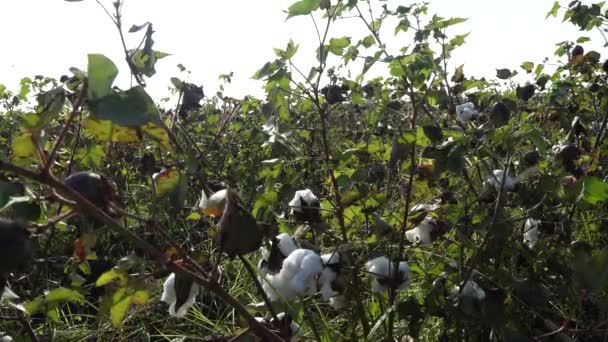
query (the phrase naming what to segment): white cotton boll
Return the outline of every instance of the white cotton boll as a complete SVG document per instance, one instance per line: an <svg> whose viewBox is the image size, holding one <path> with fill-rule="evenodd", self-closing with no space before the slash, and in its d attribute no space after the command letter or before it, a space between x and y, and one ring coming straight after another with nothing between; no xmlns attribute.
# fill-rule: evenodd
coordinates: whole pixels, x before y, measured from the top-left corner
<svg viewBox="0 0 608 342"><path fill-rule="evenodd" d="M304 190L300 190L296 191L293 199L289 203L289 207L291 207L291 213L297 212L302 213L304 212L303 207L309 207L314 203L318 202L318 199L309 188Z"/></svg>
<svg viewBox="0 0 608 342"><path fill-rule="evenodd" d="M12 342L13 340L13 338L9 335L1 331L0 332L0 342Z"/></svg>
<svg viewBox="0 0 608 342"><path fill-rule="evenodd" d="M386 289L386 288L378 282L378 278L387 277L389 274L390 267L390 262L388 258L384 256L380 256L365 263L365 270L371 275L372 279L372 292L380 292Z"/></svg>
<svg viewBox="0 0 608 342"><path fill-rule="evenodd" d="M189 294L187 299L180 307L176 309L177 296L175 288L175 273L172 273L166 280L163 287L163 293L161 297L161 301L169 304L169 314L174 317L183 318L186 314L189 309L194 303L197 295L198 295L200 287L197 283L193 282L191 286Z"/></svg>
<svg viewBox="0 0 608 342"><path fill-rule="evenodd" d="M474 104L470 102L468 102L461 105L457 105L456 108L457 120L463 123L466 123L477 118L479 116L479 112L475 110Z"/></svg>
<svg viewBox="0 0 608 342"><path fill-rule="evenodd" d="M333 290L332 283L337 279L337 272L331 267L339 264L340 258L338 253L329 253L321 256L322 261L325 266L323 270L319 279L321 286L320 292L324 300L329 300L334 296L338 295L338 292Z"/></svg>
<svg viewBox="0 0 608 342"><path fill-rule="evenodd" d="M460 296L469 297L475 298L480 301L485 299L486 295L484 290L475 282L469 279L465 284L461 294L460 291L460 286L456 285L452 290L452 297L454 298L458 297L460 292Z"/></svg>
<svg viewBox="0 0 608 342"><path fill-rule="evenodd" d="M263 284L264 290L272 301L278 300L281 296L288 300L294 300L297 296L308 295L313 295L316 291L316 276L320 274L323 270L323 265L320 256L311 250L303 249L296 249L283 261L281 271L277 274L268 276L268 283Z"/></svg>
<svg viewBox="0 0 608 342"><path fill-rule="evenodd" d="M533 249L536 244L539 240L539 235L540 233L538 227L541 221L536 219L528 218L525 223L524 230L523 238L523 242L529 247L527 248Z"/></svg>
<svg viewBox="0 0 608 342"><path fill-rule="evenodd" d="M204 190L201 191L201 197L199 201L199 209L203 214L214 217L219 217L222 215L226 201L227 191L226 189L223 189L214 193L208 198Z"/></svg>
<svg viewBox="0 0 608 342"><path fill-rule="evenodd" d="M278 241L280 250L282 255L285 257L289 256L292 252L299 248L298 247L294 239L286 233L282 233L276 236L276 237Z"/></svg>
<svg viewBox="0 0 608 342"><path fill-rule="evenodd" d="M497 192L500 190L504 174L504 170L494 170L492 175L487 178L486 183L494 187ZM503 190L508 191L513 190L517 182L515 178L508 175L505 178L504 183Z"/></svg>
<svg viewBox="0 0 608 342"><path fill-rule="evenodd" d="M372 276L372 292L380 292L389 288L381 283L390 282L391 278L394 277L394 263L390 262L388 258L384 256L380 256L365 263L365 270ZM405 262L400 262L398 268L402 280L397 289L406 289L409 285L410 281L409 270L409 265Z"/></svg>
<svg viewBox="0 0 608 342"><path fill-rule="evenodd" d="M406 232L406 237L411 243L421 245L426 245L432 243L431 232L436 228L432 222L432 218L426 217L419 225L412 229Z"/></svg>

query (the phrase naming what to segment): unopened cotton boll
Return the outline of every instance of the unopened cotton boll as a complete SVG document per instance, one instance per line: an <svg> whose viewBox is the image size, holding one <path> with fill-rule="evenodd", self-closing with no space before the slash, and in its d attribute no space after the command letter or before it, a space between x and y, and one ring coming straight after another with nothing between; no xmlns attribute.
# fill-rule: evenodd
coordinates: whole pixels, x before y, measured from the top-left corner
<svg viewBox="0 0 608 342"><path fill-rule="evenodd" d="M303 249L297 249L290 254L282 263L282 268L278 274L268 276L268 282L264 282L263 287L271 301L277 301L281 296L287 300L293 300L298 296L311 295L316 292L316 276L320 274L323 270L323 265L320 256L311 250Z"/></svg>
<svg viewBox="0 0 608 342"><path fill-rule="evenodd" d="M394 280L395 275L394 272L394 263L389 260L386 256L380 256L365 263L365 270L369 273L372 278L372 292L380 292L389 288ZM405 262L399 262L398 269L399 274L398 278L398 282L395 287L398 289L406 289L409 285L410 281L409 270L409 265Z"/></svg>
<svg viewBox="0 0 608 342"><path fill-rule="evenodd" d="M419 225L412 229L406 232L406 237L411 243L421 245L426 245L432 243L431 233L435 228L431 217L426 217Z"/></svg>
<svg viewBox="0 0 608 342"><path fill-rule="evenodd" d="M462 123L467 123L471 121L471 120L475 120L479 115L479 112L475 110L474 104L470 102L468 102L461 105L456 105L456 110L457 120L461 122Z"/></svg>
<svg viewBox="0 0 608 342"><path fill-rule="evenodd" d="M322 255L321 257L324 267L319 280L321 284L320 292L324 300L329 300L333 297L338 295L339 293L333 290L332 283L336 280L338 273L338 268L340 264L340 255L336 252Z"/></svg>
<svg viewBox="0 0 608 342"><path fill-rule="evenodd" d="M485 299L486 295L484 290L475 282L472 280L468 280L465 284L461 293L460 290L460 286L456 285L452 290L451 295L452 298L463 297L469 297L474 298L480 301Z"/></svg>
<svg viewBox="0 0 608 342"><path fill-rule="evenodd" d="M486 181L486 183L494 187L497 192L500 191L502 180L504 176L504 183L503 189L506 191L510 191L514 189L517 182L515 178L508 175L505 178L504 175L504 170L494 170L492 175L490 175Z"/></svg>
<svg viewBox="0 0 608 342"><path fill-rule="evenodd" d="M194 303L197 295L198 295L200 288L198 284L194 282L192 282L187 299L180 307L176 308L177 300L177 295L175 287L176 277L175 273L172 273L166 280L163 287L163 292L161 297L161 301L169 304L169 314L174 317L181 318L185 316L187 312Z"/></svg>
<svg viewBox="0 0 608 342"><path fill-rule="evenodd" d="M540 233L538 228L541 221L536 219L528 218L526 220L524 228L523 241L530 249L534 248L534 247L539 240L539 235Z"/></svg>

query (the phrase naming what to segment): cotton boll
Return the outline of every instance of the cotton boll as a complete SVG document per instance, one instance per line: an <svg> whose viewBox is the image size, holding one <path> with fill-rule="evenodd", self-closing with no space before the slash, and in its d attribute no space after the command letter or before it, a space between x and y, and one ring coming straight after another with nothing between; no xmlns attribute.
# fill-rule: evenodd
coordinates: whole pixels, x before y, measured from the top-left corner
<svg viewBox="0 0 608 342"><path fill-rule="evenodd" d="M329 253L321 256L324 267L319 280L322 285L320 291L322 296L324 300L329 300L334 296L338 295L338 292L333 290L332 284L336 280L338 273L337 269L339 266L340 258L338 253Z"/></svg>
<svg viewBox="0 0 608 342"><path fill-rule="evenodd" d="M277 236L277 237L279 249L284 257L285 257L289 256L292 252L299 248L298 247L294 239L286 233L282 233L278 235Z"/></svg>
<svg viewBox="0 0 608 342"><path fill-rule="evenodd" d="M161 301L169 304L169 314L174 317L183 318L186 314L189 309L194 303L197 295L198 295L200 288L198 284L194 282L191 284L187 300L178 308L176 308L177 300L178 300L175 286L176 278L175 273L172 273L167 279L164 284L163 289L163 293L161 297Z"/></svg>
<svg viewBox="0 0 608 342"><path fill-rule="evenodd" d="M293 199L289 202L289 206L291 209L291 213L297 220L315 222L320 220L320 202L318 198L314 195L310 189L296 191Z"/></svg>
<svg viewBox="0 0 608 342"><path fill-rule="evenodd" d="M13 340L13 338L9 335L1 331L0 332L0 342L12 342Z"/></svg>
<svg viewBox="0 0 608 342"><path fill-rule="evenodd" d="M406 237L411 243L421 245L426 245L432 243L431 233L435 228L431 217L426 217L420 224L413 229L406 231Z"/></svg>
<svg viewBox="0 0 608 342"><path fill-rule="evenodd" d="M479 112L475 110L474 104L470 102L468 102L461 105L456 106L456 108L457 120L463 123L466 123L476 119L479 116Z"/></svg>
<svg viewBox="0 0 608 342"><path fill-rule="evenodd" d="M365 265L365 270L372 276L372 292L380 292L389 288L394 282L394 263L390 262L388 258L383 256L370 260ZM409 265L405 262L400 262L398 266L399 274L399 281L394 287L401 289L406 289L409 285L410 281L409 270Z"/></svg>
<svg viewBox="0 0 608 342"><path fill-rule="evenodd" d="M289 203L289 207L291 207L291 212L294 213L296 212L303 213L305 208L310 206L314 204L312 203L318 202L318 199L309 188L304 190L300 190L296 191L293 199Z"/></svg>
<svg viewBox="0 0 608 342"><path fill-rule="evenodd" d="M529 247L527 248L533 249L536 244L539 240L539 231L538 227L541 221L536 219L528 218L525 223L524 230L523 238L523 242Z"/></svg>
<svg viewBox="0 0 608 342"><path fill-rule="evenodd" d="M470 280L465 283L463 290L460 294L460 286L456 285L452 290L451 296L452 298L463 297L469 297L474 298L480 301L485 299L486 295L484 290L475 282Z"/></svg>
<svg viewBox="0 0 608 342"><path fill-rule="evenodd" d="M201 191L201 197L199 201L199 210L204 214L213 217L221 217L223 212L226 200L227 191L228 190L224 189L214 193L208 198L204 190Z"/></svg>
<svg viewBox="0 0 608 342"><path fill-rule="evenodd" d="M281 271L277 274L268 276L268 283L263 284L264 290L272 301L277 301L281 296L288 300L294 300L297 296L308 295L313 295L316 291L316 276L320 274L323 270L323 264L320 256L311 250L303 249L296 249L283 261Z"/></svg>
<svg viewBox="0 0 608 342"><path fill-rule="evenodd" d="M493 175L489 176L485 183L490 185L494 187L497 192L500 191L501 185L503 178L504 174L504 170L494 170ZM517 182L515 178L508 175L505 178L504 183L503 190L510 191L514 189Z"/></svg>

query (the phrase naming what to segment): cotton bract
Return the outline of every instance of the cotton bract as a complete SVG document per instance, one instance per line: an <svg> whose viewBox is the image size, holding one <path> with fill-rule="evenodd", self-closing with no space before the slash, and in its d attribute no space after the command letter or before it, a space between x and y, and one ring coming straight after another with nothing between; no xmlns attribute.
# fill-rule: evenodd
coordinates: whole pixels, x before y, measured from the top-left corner
<svg viewBox="0 0 608 342"><path fill-rule="evenodd" d="M534 248L534 247L539 240L539 231L538 227L541 221L536 219L528 218L525 223L523 237L523 241L530 249Z"/></svg>
<svg viewBox="0 0 608 342"><path fill-rule="evenodd" d="M197 295L198 295L200 288L197 283L193 282L190 288L187 300L176 309L177 299L178 301L175 285L175 273L172 273L166 280L163 287L163 293L161 297L161 301L169 304L169 314L174 317L183 318L186 314L189 309L194 303Z"/></svg>
<svg viewBox="0 0 608 342"><path fill-rule="evenodd" d="M479 117L479 113L475 108L473 103L469 102L468 102L461 105L457 105L456 108L457 120L463 123L467 123Z"/></svg>
<svg viewBox="0 0 608 342"><path fill-rule="evenodd" d="M316 276L320 274L323 270L323 265L320 256L311 250L303 249L297 249L290 254L282 263L282 268L278 274L268 276L268 282L264 282L263 287L266 293L271 301L277 301L281 296L287 300L293 300L298 296L313 295L316 291Z"/></svg>
<svg viewBox="0 0 608 342"><path fill-rule="evenodd" d="M385 255L371 260L365 264L365 269L370 275L372 279L372 292L380 292L389 288L395 277L394 268L394 263L389 261L389 260ZM398 268L399 274L397 283L393 286L398 289L406 289L409 285L410 281L409 270L409 265L405 262L400 262Z"/></svg>
<svg viewBox="0 0 608 342"><path fill-rule="evenodd" d="M300 325L295 322L290 318L289 319L290 340L291 342L295 341L297 336L301 335L301 330ZM283 312L277 314L277 318L281 321L283 321L287 319L286 314Z"/></svg>
<svg viewBox="0 0 608 342"><path fill-rule="evenodd" d="M406 232L406 237L411 243L420 245L424 245L432 243L431 233L435 228L431 217L426 217L419 225L412 229Z"/></svg>

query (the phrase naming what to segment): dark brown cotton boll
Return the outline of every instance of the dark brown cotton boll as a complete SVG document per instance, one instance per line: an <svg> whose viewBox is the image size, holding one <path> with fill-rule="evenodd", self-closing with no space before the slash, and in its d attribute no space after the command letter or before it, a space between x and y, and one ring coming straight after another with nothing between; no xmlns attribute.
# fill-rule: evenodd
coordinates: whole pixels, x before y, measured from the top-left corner
<svg viewBox="0 0 608 342"><path fill-rule="evenodd" d="M102 209L106 209L111 202L117 198L116 192L107 178L94 172L86 172L84 171L75 173L65 178L65 185L79 193L93 204Z"/></svg>

